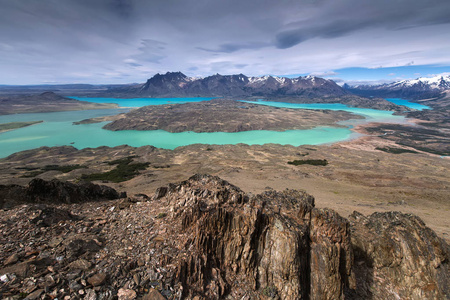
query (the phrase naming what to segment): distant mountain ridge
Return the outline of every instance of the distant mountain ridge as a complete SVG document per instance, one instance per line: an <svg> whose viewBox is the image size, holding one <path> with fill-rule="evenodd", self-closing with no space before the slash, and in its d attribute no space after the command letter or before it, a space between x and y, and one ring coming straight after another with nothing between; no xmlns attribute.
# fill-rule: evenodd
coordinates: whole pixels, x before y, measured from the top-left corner
<svg viewBox="0 0 450 300"><path fill-rule="evenodd" d="M362 85L352 86L344 85L344 88L353 93L358 95L365 96L395 97L411 98L415 99L436 97L443 93L443 92L450 91L450 75L445 76L423 77L411 80L402 80L391 83L378 85Z"/></svg>
<svg viewBox="0 0 450 300"><path fill-rule="evenodd" d="M349 94L349 93L333 81L313 76L302 76L295 78L277 77L273 76L255 77L249 77L243 74L231 75L222 75L218 74L202 78L195 78L189 77L180 72L168 72L165 74L156 74L145 83L128 87L111 89L110 92L132 94L142 97L207 97L230 96L293 96L314 97L335 96L337 97Z"/></svg>

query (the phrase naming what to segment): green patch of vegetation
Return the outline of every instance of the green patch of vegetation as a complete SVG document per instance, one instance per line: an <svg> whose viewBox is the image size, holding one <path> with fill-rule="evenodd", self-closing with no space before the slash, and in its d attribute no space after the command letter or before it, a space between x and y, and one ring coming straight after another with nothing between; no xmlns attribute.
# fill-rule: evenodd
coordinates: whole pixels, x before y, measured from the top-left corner
<svg viewBox="0 0 450 300"><path fill-rule="evenodd" d="M288 164L295 165L295 166L307 164L311 165L326 166L328 163L329 162L325 159L308 159L304 160L296 160L287 162Z"/></svg>
<svg viewBox="0 0 450 300"><path fill-rule="evenodd" d="M159 219L166 217L167 215L167 213L163 212L161 213L160 213L154 218Z"/></svg>
<svg viewBox="0 0 450 300"><path fill-rule="evenodd" d="M32 178L44 173L46 171L38 170L37 171L33 171L22 175L19 177L24 178Z"/></svg>
<svg viewBox="0 0 450 300"><path fill-rule="evenodd" d="M169 168L172 166L168 165L154 165L152 166L156 169L160 169Z"/></svg>
<svg viewBox="0 0 450 300"><path fill-rule="evenodd" d="M409 146L415 148L417 150L433 154L443 156L448 156L450 155L450 151L442 151L434 149L428 147L414 146ZM398 143L401 144L403 143ZM404 145L407 146L409 145Z"/></svg>
<svg viewBox="0 0 450 300"><path fill-rule="evenodd" d="M389 153L395 154L408 153L419 153L416 151L407 149L392 147L377 147L374 149L382 151Z"/></svg>
<svg viewBox="0 0 450 300"><path fill-rule="evenodd" d="M36 167L18 167L15 169L19 170L23 170L30 171L37 170L40 168Z"/></svg>
<svg viewBox="0 0 450 300"><path fill-rule="evenodd" d="M42 121L32 121L28 122L12 122L8 123L0 124L0 132L3 131L12 130L21 128L29 126L40 123L44 122Z"/></svg>
<svg viewBox="0 0 450 300"><path fill-rule="evenodd" d="M127 157L115 160L106 163L109 165L113 165L130 164L132 162L133 158L137 157L135 156L129 156Z"/></svg>
<svg viewBox="0 0 450 300"><path fill-rule="evenodd" d="M110 171L102 173L86 174L82 175L81 179L88 181L94 181L98 180L115 182L116 183L126 181L131 179L138 175L140 170L145 170L149 165L149 163L135 163L131 164L132 160L133 160L134 156L130 156L128 157L108 162L108 165L117 165L116 168Z"/></svg>
<svg viewBox="0 0 450 300"><path fill-rule="evenodd" d="M303 157L309 155L309 153L308 152L304 153L298 152L297 155Z"/></svg>
<svg viewBox="0 0 450 300"><path fill-rule="evenodd" d="M39 168L29 168L25 167L20 169L23 169L33 171L20 176L23 178L28 178L35 177L48 171L59 171L65 173L67 173L77 169L87 168L86 166L82 166L78 164L74 165L61 165L63 166L57 165L47 165L42 168L39 171Z"/></svg>
<svg viewBox="0 0 450 300"><path fill-rule="evenodd" d="M63 166L55 165L47 165L42 169L45 171L52 171L50 170L60 171L64 173L67 173L77 169L85 169L88 167L77 164L75 165L61 165Z"/></svg>

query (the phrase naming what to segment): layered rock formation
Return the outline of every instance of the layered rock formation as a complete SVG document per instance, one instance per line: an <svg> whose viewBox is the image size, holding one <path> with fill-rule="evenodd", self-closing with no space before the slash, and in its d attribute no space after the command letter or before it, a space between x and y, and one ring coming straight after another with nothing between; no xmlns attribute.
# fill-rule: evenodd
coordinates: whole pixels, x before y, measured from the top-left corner
<svg viewBox="0 0 450 300"><path fill-rule="evenodd" d="M443 299L449 296L449 247L417 217L396 212L374 214L368 217L355 212L348 221L331 210L314 208L314 198L303 191L287 190L280 192L271 190L258 195L247 194L220 178L206 175L196 175L183 182L159 188L151 198L144 197L124 199L119 201L90 204L22 206L0 212L0 231L6 239L1 241L4 250L0 255L4 266L0 268L0 295L7 300L20 293L32 297L63 298L69 294L75 299L137 299L232 299Z"/></svg>
<svg viewBox="0 0 450 300"><path fill-rule="evenodd" d="M356 298L373 299L443 299L450 296L449 259L449 248L430 228L426 227L422 220L416 216L397 212L375 213L367 217L355 212L349 218L351 226L352 242L355 258L354 270L357 278Z"/></svg>
<svg viewBox="0 0 450 300"><path fill-rule="evenodd" d="M170 186L165 197L173 211L171 215L181 223L179 230L193 237L182 247L189 250L189 257L181 263L177 279L183 283L185 296L201 295L210 299L219 298L231 292L233 298L247 294L263 293L286 299L342 299L345 288L352 288L352 252L350 240L348 221L331 211L314 209L314 198L301 191L270 192L250 198L237 188L217 178L206 176L195 176L177 186Z"/></svg>

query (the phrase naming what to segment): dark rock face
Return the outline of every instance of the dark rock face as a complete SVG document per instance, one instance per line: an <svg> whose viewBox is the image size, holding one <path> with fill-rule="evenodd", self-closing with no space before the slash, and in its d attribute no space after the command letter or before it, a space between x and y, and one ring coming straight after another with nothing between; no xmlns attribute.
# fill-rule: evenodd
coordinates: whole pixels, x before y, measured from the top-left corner
<svg viewBox="0 0 450 300"><path fill-rule="evenodd" d="M314 208L314 198L301 191L288 190L281 192L270 191L260 195L250 197L237 188L216 177L197 175L178 185L171 185L164 194L159 190L157 199L168 201L174 219L181 224L179 230L191 237L183 247L189 249L187 257L180 263L176 279L183 284L184 295L188 297L200 296L212 299L240 296L232 293L237 290L244 291L248 295L270 295L284 299L393 299L401 298L422 299L442 299L449 295L449 257L447 245L417 217L396 212L377 214L367 217L355 212L349 221L331 210Z"/></svg>
<svg viewBox="0 0 450 300"><path fill-rule="evenodd" d="M191 255L181 263L177 279L183 284L185 293L190 297L200 295L210 299L221 298L237 288L236 285L252 294L263 293L276 295L282 299L343 299L344 289L352 287L352 250L350 240L348 221L332 211L314 209L314 198L302 191L270 192L250 198L237 188L216 177L197 175L179 185L170 187L166 197L173 210L173 217L180 220L182 232L192 233L192 238L185 246Z"/></svg>
<svg viewBox="0 0 450 300"><path fill-rule="evenodd" d="M377 299L445 299L450 297L449 249L447 244L442 240L416 216L398 212L376 213L366 217L356 212L350 216L351 231L355 260L354 268L357 280L356 299L366 298Z"/></svg>
<svg viewBox="0 0 450 300"><path fill-rule="evenodd" d="M11 206L21 203L69 203L77 203L90 201L107 200L122 198L121 196L125 196L120 194L114 189L106 186L87 183L74 184L69 182L63 182L55 179L51 181L46 181L38 178L31 180L27 187L23 187L16 185L10 185L8 186L0 185L0 207Z"/></svg>

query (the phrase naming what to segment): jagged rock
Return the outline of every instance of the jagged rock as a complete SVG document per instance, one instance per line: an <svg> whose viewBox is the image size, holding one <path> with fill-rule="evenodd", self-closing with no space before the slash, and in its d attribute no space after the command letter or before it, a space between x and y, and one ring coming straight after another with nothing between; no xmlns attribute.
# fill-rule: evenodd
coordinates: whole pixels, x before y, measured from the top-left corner
<svg viewBox="0 0 450 300"><path fill-rule="evenodd" d="M17 253L14 253L5 260L4 265L6 265L15 264L19 259L19 257Z"/></svg>
<svg viewBox="0 0 450 300"><path fill-rule="evenodd" d="M55 179L50 181L46 181L39 178L35 178L25 187L14 185L7 185L9 186L0 185L0 208L13 206L22 203L77 203L91 201L110 200L119 199L127 195L120 192L120 194L113 188L102 185L98 185L86 182L77 184L67 182L63 182Z"/></svg>
<svg viewBox="0 0 450 300"><path fill-rule="evenodd" d="M149 201L138 202L118 210L119 200L113 202L66 204L27 204L0 211L0 232L3 238L0 259L2 266L13 253L19 257L0 269L0 295L8 300L44 288L45 297L64 299L74 296L78 299L117 299L120 288L122 297L153 299L381 299L448 299L449 270L449 247L416 217L399 213L376 214L366 217L355 212L348 221L330 209L318 209L314 207L314 198L303 191L287 190L280 192L270 190L258 195L247 194L220 178L206 175L196 175L183 182L158 189Z"/></svg>
<svg viewBox="0 0 450 300"><path fill-rule="evenodd" d="M130 289L125 289L121 288L123 289L119 289L118 294L118 299L121 300L131 300L135 299L137 295L136 292Z"/></svg>
<svg viewBox="0 0 450 300"><path fill-rule="evenodd" d="M151 288L147 294L143 296L142 300L165 300L164 296L160 295L162 294L156 290L152 288Z"/></svg>
<svg viewBox="0 0 450 300"><path fill-rule="evenodd" d="M39 298L44 291L44 289L39 289L31 293L26 297L25 296L25 300L35 300Z"/></svg>
<svg viewBox="0 0 450 300"><path fill-rule="evenodd" d="M24 262L17 263L6 267L0 270L0 275L10 274L14 274L21 278L24 278L30 275L30 273L39 274L44 273L47 266L53 264L54 260L47 258L31 258Z"/></svg>
<svg viewBox="0 0 450 300"><path fill-rule="evenodd" d="M344 288L354 287L355 281L352 273L353 255L350 233L350 228L348 220L340 216L334 211L327 209L313 209L311 215L310 230L309 228L311 242L310 247L310 273L311 287L310 294L313 299L343 299Z"/></svg>
<svg viewBox="0 0 450 300"><path fill-rule="evenodd" d="M39 205L34 208L33 214L34 218L30 221L35 225L40 226L48 227L61 221L74 220L78 219L69 212L69 211L61 209L50 207L43 205Z"/></svg>
<svg viewBox="0 0 450 300"><path fill-rule="evenodd" d="M449 250L448 245L423 223L421 219L414 215L397 212L375 213L367 217L355 211L350 217L352 237L352 243L355 255L355 270L357 281L356 294L353 295L355 299L367 298L378 299L441 299L450 298L450 275Z"/></svg>
<svg viewBox="0 0 450 300"><path fill-rule="evenodd" d="M270 191L265 194L250 198L238 188L217 177L202 175L196 175L177 186L169 186L166 198L171 206L173 217L180 220L182 230L192 237L184 247L189 250L190 255L181 264L178 271L178 280L183 284L185 296L193 297L197 295L216 300L230 293L232 285L236 290L236 281L241 288L256 294L269 289L282 299L306 299L310 297L318 299L330 298L343 299L343 289L351 282L352 252L347 221L333 212L314 209L314 199L304 192L288 190L281 192ZM323 233L331 234L329 237L318 237ZM318 259L312 262L310 257ZM312 274L321 274L315 278Z"/></svg>
<svg viewBox="0 0 450 300"><path fill-rule="evenodd" d="M68 267L71 269L77 269L86 270L90 268L92 264L88 261L84 259L79 259L75 261L71 263L70 263Z"/></svg>
<svg viewBox="0 0 450 300"><path fill-rule="evenodd" d="M97 286L101 285L106 281L107 275L103 273L98 273L88 278L87 282L93 286Z"/></svg>
<svg viewBox="0 0 450 300"><path fill-rule="evenodd" d="M86 294L84 298L86 300L95 300L97 299L97 295L95 291L91 289L88 289L86 292Z"/></svg>

